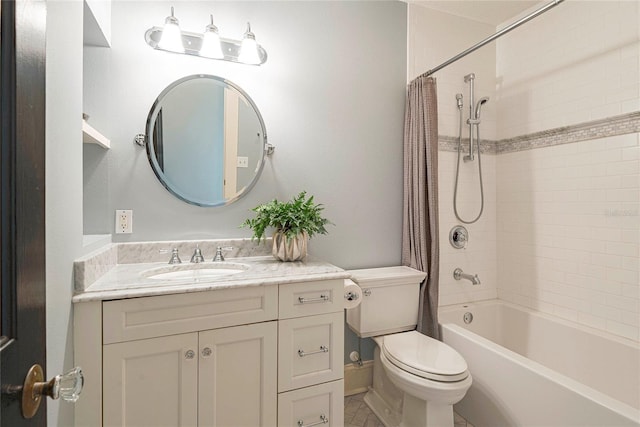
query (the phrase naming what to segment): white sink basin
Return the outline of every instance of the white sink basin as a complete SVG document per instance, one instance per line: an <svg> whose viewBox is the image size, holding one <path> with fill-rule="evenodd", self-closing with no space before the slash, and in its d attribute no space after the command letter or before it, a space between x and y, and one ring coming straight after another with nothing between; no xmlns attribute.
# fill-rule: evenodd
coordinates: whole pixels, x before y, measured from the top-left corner
<svg viewBox="0 0 640 427"><path fill-rule="evenodd" d="M141 275L146 278L160 280L191 281L195 282L214 279L219 277L231 275L247 271L250 267L246 264L226 262L211 262L213 263L185 264L170 265L147 270L142 272Z"/></svg>

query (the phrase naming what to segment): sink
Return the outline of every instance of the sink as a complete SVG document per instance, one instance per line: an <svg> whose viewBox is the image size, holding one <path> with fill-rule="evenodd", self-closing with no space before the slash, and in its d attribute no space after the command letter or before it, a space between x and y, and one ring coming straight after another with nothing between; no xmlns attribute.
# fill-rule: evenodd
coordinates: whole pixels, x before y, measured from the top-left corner
<svg viewBox="0 0 640 427"><path fill-rule="evenodd" d="M146 278L158 280L193 281L197 282L237 274L248 270L250 266L246 264L227 262L211 262L209 263L183 264L169 265L151 269L142 272L141 275Z"/></svg>

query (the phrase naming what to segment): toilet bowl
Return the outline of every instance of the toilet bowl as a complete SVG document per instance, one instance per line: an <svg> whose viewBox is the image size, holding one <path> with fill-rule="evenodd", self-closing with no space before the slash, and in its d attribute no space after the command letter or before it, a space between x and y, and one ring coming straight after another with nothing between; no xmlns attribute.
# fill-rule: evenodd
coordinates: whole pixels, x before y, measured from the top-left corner
<svg viewBox="0 0 640 427"><path fill-rule="evenodd" d="M347 323L360 337L372 337L377 345L374 355L373 384L365 398L365 402L387 427L436 427L453 427L453 405L462 399L471 385L472 379L464 358L449 346L414 330L417 322L419 287L426 274L407 267L390 267L377 269L351 270L352 280L365 290L362 303L355 309L347 310Z"/></svg>
<svg viewBox="0 0 640 427"><path fill-rule="evenodd" d="M440 426L453 426L453 405L462 399L471 385L472 380L465 361L455 350L443 343L414 331L378 337L373 340L378 344L377 355L379 360L378 369L382 368L390 382L400 391L404 393L401 413L392 415L393 419L401 421L397 425L407 427ZM383 418L388 418L387 414L391 412L383 400L376 399L376 403L371 403L378 406L374 412L384 413ZM375 384L370 393L377 393ZM376 361L374 361L374 371L376 368Z"/></svg>

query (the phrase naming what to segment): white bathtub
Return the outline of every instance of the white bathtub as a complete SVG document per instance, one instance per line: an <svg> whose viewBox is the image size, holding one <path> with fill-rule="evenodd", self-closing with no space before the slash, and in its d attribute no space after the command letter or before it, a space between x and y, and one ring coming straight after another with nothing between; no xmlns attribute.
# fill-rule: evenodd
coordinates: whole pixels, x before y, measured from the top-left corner
<svg viewBox="0 0 640 427"><path fill-rule="evenodd" d="M478 303L441 307L439 317L444 342L456 349L466 360L473 378L473 384L464 399L455 406L455 410L477 427L522 426L596 426L600 427L627 426L640 426L640 344L620 338L561 319L497 300ZM466 325L463 319L465 313L472 313L473 321Z"/></svg>

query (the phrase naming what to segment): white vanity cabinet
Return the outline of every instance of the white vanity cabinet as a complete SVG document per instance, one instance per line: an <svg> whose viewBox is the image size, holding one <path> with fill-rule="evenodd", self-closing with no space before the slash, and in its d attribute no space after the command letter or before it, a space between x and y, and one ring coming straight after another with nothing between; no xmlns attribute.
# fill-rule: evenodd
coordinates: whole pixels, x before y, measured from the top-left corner
<svg viewBox="0 0 640 427"><path fill-rule="evenodd" d="M343 287L341 279L261 286L252 286L168 295L76 303L74 327L77 364L83 367L86 379L83 395L76 405L76 426L292 426L318 424L337 427L343 425Z"/></svg>
<svg viewBox="0 0 640 427"><path fill-rule="evenodd" d="M343 280L325 280L320 281L280 285L279 296L278 388L278 423L279 427L322 425L338 427L344 425L344 412L343 408L344 392L343 376L344 372L343 357L344 349Z"/></svg>
<svg viewBox="0 0 640 427"><path fill-rule="evenodd" d="M104 407L103 426L273 426L276 421L276 405L277 323L268 322L158 338L106 345L103 352L104 362L103 373Z"/></svg>
<svg viewBox="0 0 640 427"><path fill-rule="evenodd" d="M187 354L194 354L198 345L198 333L191 333L108 345L104 347L104 401L104 415L103 422L105 426L168 426L172 425L197 426L197 400L193 398L198 388L198 359Z"/></svg>

